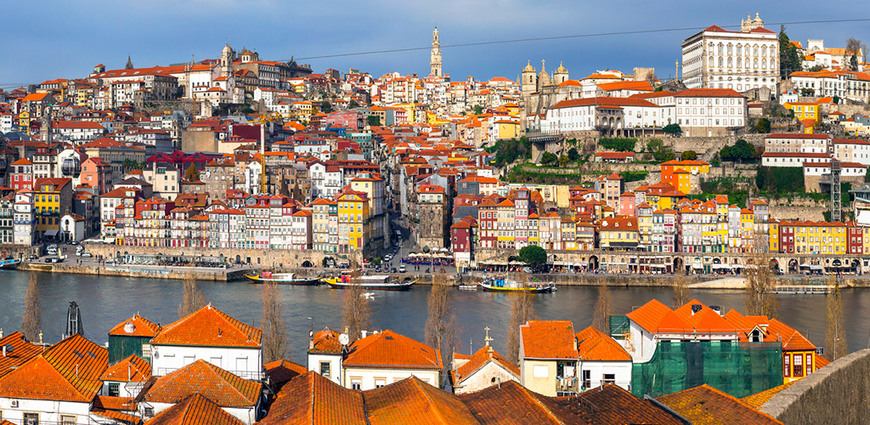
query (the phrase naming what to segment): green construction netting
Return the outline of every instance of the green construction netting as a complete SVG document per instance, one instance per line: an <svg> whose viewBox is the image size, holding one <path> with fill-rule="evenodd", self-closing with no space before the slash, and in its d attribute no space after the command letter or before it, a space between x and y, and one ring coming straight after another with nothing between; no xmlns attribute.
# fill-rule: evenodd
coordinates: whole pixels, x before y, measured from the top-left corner
<svg viewBox="0 0 870 425"><path fill-rule="evenodd" d="M629 332L629 320L627 316L610 316L609 318L610 334L613 338L618 339L622 339L624 335Z"/></svg>
<svg viewBox="0 0 870 425"><path fill-rule="evenodd" d="M707 341L691 342L677 342L659 341L655 353L648 363L633 363L631 389L636 396L649 395L655 397L707 384L738 398L757 393L782 384L782 352L780 343L755 343ZM611 328L615 323L611 319Z"/></svg>

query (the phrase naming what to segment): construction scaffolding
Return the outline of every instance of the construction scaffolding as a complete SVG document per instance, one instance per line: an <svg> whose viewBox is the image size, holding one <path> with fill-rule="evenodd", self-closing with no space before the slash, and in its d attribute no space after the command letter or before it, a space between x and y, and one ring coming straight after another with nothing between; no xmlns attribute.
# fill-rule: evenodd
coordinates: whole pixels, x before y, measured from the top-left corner
<svg viewBox="0 0 870 425"><path fill-rule="evenodd" d="M782 350L780 342L766 343L758 343L723 341L683 341L677 342L659 341L655 353L648 363L633 363L631 389L636 396L648 395L655 397L676 392L706 384L739 398L760 392L782 384L783 380Z"/></svg>

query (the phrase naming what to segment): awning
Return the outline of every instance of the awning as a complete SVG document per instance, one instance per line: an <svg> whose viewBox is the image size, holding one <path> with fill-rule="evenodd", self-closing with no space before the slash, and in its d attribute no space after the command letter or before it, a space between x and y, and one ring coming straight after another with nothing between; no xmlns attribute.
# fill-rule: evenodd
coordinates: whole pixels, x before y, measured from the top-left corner
<svg viewBox="0 0 870 425"><path fill-rule="evenodd" d="M58 229L49 229L44 232L44 235L47 237L53 237L57 235L59 231Z"/></svg>
<svg viewBox="0 0 870 425"><path fill-rule="evenodd" d="M695 269L703 269L703 265L699 264L694 264L691 266Z"/></svg>
<svg viewBox="0 0 870 425"><path fill-rule="evenodd" d="M713 264L712 267L712 269L725 269L730 270L731 268L731 266L726 264Z"/></svg>

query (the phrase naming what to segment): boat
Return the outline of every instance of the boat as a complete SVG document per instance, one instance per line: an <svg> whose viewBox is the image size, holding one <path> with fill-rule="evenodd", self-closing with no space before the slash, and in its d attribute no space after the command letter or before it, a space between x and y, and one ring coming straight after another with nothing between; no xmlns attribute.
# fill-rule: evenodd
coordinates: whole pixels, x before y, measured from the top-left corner
<svg viewBox="0 0 870 425"><path fill-rule="evenodd" d="M17 269L21 262L21 259L7 258L3 260L0 260L0 269Z"/></svg>
<svg viewBox="0 0 870 425"><path fill-rule="evenodd" d="M494 276L496 277L487 278L477 283L484 291L497 292L520 292L543 293L549 293L556 290L556 286L550 282L518 282L509 280L502 276Z"/></svg>
<svg viewBox="0 0 870 425"><path fill-rule="evenodd" d="M292 273L280 273L264 272L259 274L251 275L246 274L245 277L255 283L272 283L294 285L317 285L321 280L317 278L301 278Z"/></svg>
<svg viewBox="0 0 870 425"><path fill-rule="evenodd" d="M458 289L460 290L467 291L475 291L479 288L477 284L464 284L462 285L458 285Z"/></svg>
<svg viewBox="0 0 870 425"><path fill-rule="evenodd" d="M388 275L365 275L357 277L353 277L348 275L343 275L338 277L326 278L320 279L332 288L337 288L341 289L359 286L363 289L370 290L405 290L410 289L413 284L416 283L417 279L406 278L401 280L393 279Z"/></svg>

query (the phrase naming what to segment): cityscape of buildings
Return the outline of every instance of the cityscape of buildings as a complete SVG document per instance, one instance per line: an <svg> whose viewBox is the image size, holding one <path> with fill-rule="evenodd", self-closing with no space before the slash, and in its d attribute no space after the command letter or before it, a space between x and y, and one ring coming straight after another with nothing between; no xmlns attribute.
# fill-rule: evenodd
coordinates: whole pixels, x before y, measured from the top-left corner
<svg viewBox="0 0 870 425"><path fill-rule="evenodd" d="M432 31L429 75L390 73L378 77L357 69L316 71L308 64L261 59L257 52L224 45L213 59L137 68L130 57L122 70L98 64L87 74L0 91L0 251L23 264L82 261L58 255L56 244L78 244L78 256L92 251L121 266L156 256L182 258L207 268L247 267L263 270L333 267L354 269L378 267L396 246L432 265L456 266L457 273L522 271L521 249L540 246L547 256L535 271L570 273L689 275L740 275L769 266L774 274L860 275L870 271L870 65L859 42L833 48L822 40L795 41L766 27L759 14L742 19L739 31L713 25L682 40L678 78L663 80L642 63L628 72L603 68L585 76L524 58L502 78L452 78L448 56L443 64L439 31ZM529 320L519 326L519 352L499 354L487 343L471 355L450 354L390 330L365 332L354 342L341 330L311 328L305 364L264 357L263 331L229 316L210 304L165 326L136 315L112 328L105 348L75 332L55 344L0 330L0 425L85 424L488 423L680 423L706 423L697 406L714 416L751 418L751 423L781 423L762 407L772 396L829 364L821 347L778 318L709 306L695 300L671 308L655 300L609 317L605 330L558 320Z"/></svg>

